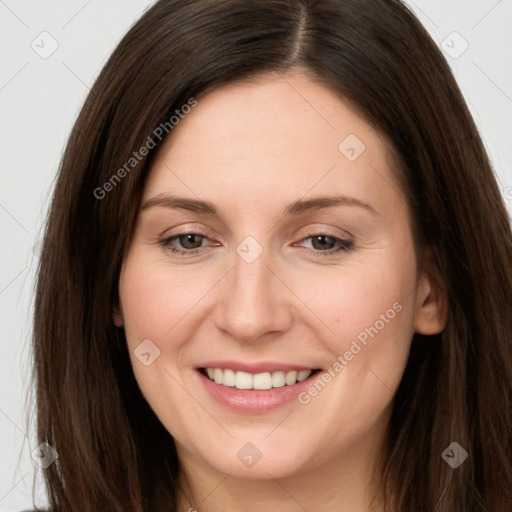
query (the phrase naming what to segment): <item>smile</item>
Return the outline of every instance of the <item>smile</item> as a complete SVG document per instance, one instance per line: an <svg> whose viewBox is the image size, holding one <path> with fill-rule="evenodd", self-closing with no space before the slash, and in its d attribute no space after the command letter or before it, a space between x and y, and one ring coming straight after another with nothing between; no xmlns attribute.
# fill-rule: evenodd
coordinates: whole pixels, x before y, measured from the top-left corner
<svg viewBox="0 0 512 512"><path fill-rule="evenodd" d="M242 390L253 390L260 391L287 386L291 386L303 381L319 370L310 369L297 371L293 370L289 371L282 370L252 374L244 371L236 371L231 369L211 368L202 368L203 373L212 381L223 386L235 388Z"/></svg>

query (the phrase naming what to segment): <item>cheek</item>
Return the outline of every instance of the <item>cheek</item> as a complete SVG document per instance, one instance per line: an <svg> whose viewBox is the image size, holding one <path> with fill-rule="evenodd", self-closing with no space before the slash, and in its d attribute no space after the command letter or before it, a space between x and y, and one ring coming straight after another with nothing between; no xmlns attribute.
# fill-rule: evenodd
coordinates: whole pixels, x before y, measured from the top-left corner
<svg viewBox="0 0 512 512"><path fill-rule="evenodd" d="M135 377L142 393L155 413L170 432L185 436L188 429L187 425L191 418L199 423L205 419L198 417L188 394L181 382L188 371L183 364L189 341L193 337L201 297L205 296L207 283L198 279L191 279L190 272L186 275L159 263L155 264L135 250L126 261L123 266L120 278L120 292L126 338ZM151 354L147 366L139 356L147 351ZM140 350L146 340L150 340L151 344ZM180 414L172 413L180 410Z"/></svg>
<svg viewBox="0 0 512 512"><path fill-rule="evenodd" d="M414 251L411 246L402 243L399 250L388 249L340 269L335 278L329 272L302 283L299 293L304 301L323 322L317 324L325 335L322 340L331 357L326 362L325 368L330 369L329 386L336 395L343 397L332 410L351 408L354 415L362 417L373 417L380 408L386 405L398 386L403 374L414 330L416 272ZM360 402L348 405L344 400L348 397L358 397ZM312 395L304 397L305 403L317 395L317 390L312 390ZM320 405L323 400L318 400L316 406ZM322 414L320 408L317 413Z"/></svg>
<svg viewBox="0 0 512 512"><path fill-rule="evenodd" d="M120 292L125 328L130 347L148 337L158 345L162 344L164 339L181 339L176 335L194 314L194 308L200 306L200 302L211 286L206 279L192 279L190 271L182 272L165 266L149 263L134 255L133 259L128 259L122 271L120 281Z"/></svg>
<svg viewBox="0 0 512 512"><path fill-rule="evenodd" d="M389 337L390 345L409 339L412 332L412 322L415 281L415 261L412 253L408 259L403 253L399 255L390 250L374 253L365 259L355 260L337 269L327 268L320 271L297 273L291 270L285 278L305 307L302 319L310 318L310 324L322 337L324 342L333 354L339 354L349 349L353 340L358 339L364 345L365 341L376 338L376 334L382 334L381 338Z"/></svg>
<svg viewBox="0 0 512 512"><path fill-rule="evenodd" d="M313 384L299 397L299 401L310 416L326 425L325 434L334 444L354 441L364 432L368 431L389 405L400 382L407 361L414 323L414 304L415 260L400 258L390 252L376 257L379 262L345 269L336 280L326 278L310 284L309 293L310 305L329 328L329 335L323 338L324 346L331 356L325 362L323 383ZM308 287L304 283L302 294L308 293ZM341 421L344 426L343 432L338 428ZM319 293L320 286L324 293Z"/></svg>

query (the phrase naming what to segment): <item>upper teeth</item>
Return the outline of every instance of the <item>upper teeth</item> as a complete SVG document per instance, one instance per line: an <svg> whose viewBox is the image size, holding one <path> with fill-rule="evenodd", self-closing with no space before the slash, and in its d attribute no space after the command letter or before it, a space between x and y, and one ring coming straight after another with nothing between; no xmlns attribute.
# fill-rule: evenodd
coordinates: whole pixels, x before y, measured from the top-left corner
<svg viewBox="0 0 512 512"><path fill-rule="evenodd" d="M217 383L225 386L234 387L247 390L251 389L260 390L266 390L275 387L282 387L286 385L292 385L307 379L311 374L313 370L291 371L283 371L267 372L255 374L227 369L213 368L205 368L209 378Z"/></svg>

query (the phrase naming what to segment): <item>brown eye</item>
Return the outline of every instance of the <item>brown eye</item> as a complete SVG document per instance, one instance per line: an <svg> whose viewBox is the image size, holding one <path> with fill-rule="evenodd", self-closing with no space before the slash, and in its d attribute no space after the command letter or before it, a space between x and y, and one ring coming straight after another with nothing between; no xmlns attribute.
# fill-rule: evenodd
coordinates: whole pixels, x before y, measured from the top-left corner
<svg viewBox="0 0 512 512"><path fill-rule="evenodd" d="M336 239L327 235L318 235L310 237L312 242L313 248L319 250L329 250L337 246Z"/></svg>
<svg viewBox="0 0 512 512"><path fill-rule="evenodd" d="M202 235L190 233L191 234L182 234L177 236L176 238L179 242L182 248L192 250L201 247L203 238L205 238Z"/></svg>
<svg viewBox="0 0 512 512"><path fill-rule="evenodd" d="M343 251L348 252L355 246L353 241L343 239L324 233L316 233L308 236L301 240L302 243L311 240L311 249L306 248L307 251L317 257L328 256L332 256L336 253L339 253Z"/></svg>
<svg viewBox="0 0 512 512"><path fill-rule="evenodd" d="M158 244L174 253L178 253L184 255L193 255L205 249L202 245L203 240L207 240L207 237L198 233L182 233L156 241Z"/></svg>

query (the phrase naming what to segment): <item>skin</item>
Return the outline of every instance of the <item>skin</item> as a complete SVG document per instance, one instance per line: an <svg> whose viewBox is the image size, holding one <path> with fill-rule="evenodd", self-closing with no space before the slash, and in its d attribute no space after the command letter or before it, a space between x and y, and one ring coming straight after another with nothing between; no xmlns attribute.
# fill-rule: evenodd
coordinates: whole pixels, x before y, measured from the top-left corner
<svg viewBox="0 0 512 512"><path fill-rule="evenodd" d="M121 308L114 308L114 322L125 329L135 375L143 394L165 427L174 436L191 503L182 496L180 511L193 506L200 512L279 510L283 512L310 510L359 512L367 509L378 484L371 472L389 420L393 397L401 379L414 332L432 334L440 332L446 324L446 299L434 280L417 266L409 208L394 176L387 141L339 97L298 70L284 76L268 75L260 79L226 85L198 98L198 105L179 123L159 151L146 184L142 204L160 194L172 194L213 202L222 217L156 205L141 211L123 263L119 285ZM279 361L327 370L366 327L373 326L396 302L402 307L334 378L305 405L295 400L275 410L259 414L235 412L214 401L200 385L195 366L204 360ZM350 195L371 205L376 213L357 206L340 205L283 217L284 207L293 201L323 195ZM202 246L202 252L193 256L176 254L156 243L159 239L186 232L202 234L186 246L187 239L175 240L173 246L181 250ZM338 248L331 238L320 245L310 237L316 233L354 241L353 250L317 257L313 255ZM150 339L160 351L159 357L145 367L133 353L143 339ZM352 162L337 147L351 133L365 143L365 150ZM235 250L247 236L253 236L264 252L249 264ZM250 468L241 463L236 453L249 441L263 454L260 460ZM382 510L378 500L372 510Z"/></svg>

